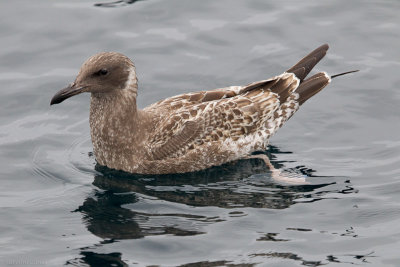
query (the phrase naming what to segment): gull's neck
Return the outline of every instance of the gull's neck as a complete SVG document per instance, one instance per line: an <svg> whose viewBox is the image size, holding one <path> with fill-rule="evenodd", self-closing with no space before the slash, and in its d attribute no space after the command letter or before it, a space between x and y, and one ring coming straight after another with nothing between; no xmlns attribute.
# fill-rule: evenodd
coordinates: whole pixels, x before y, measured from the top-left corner
<svg viewBox="0 0 400 267"><path fill-rule="evenodd" d="M127 131L134 132L140 119L136 104L136 95L132 91L124 90L113 90L113 92L107 93L92 93L91 97L90 112L90 125L93 142L97 138L116 137L123 136Z"/></svg>
<svg viewBox="0 0 400 267"><path fill-rule="evenodd" d="M128 160L132 154L140 152L143 134L141 133L142 129L141 124L145 123L136 106L136 94L131 91L118 89L110 93L106 93L98 94L92 93L90 109L90 120L91 138L96 159L101 165L105 165L116 169L120 168L119 164L123 164L123 160Z"/></svg>

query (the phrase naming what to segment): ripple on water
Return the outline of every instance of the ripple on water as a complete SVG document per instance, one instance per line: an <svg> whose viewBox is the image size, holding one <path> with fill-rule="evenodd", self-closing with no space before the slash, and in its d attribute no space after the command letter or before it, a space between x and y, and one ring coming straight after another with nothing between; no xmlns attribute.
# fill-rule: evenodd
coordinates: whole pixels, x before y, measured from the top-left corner
<svg viewBox="0 0 400 267"><path fill-rule="evenodd" d="M56 149L46 146L42 146L35 148L32 159L31 165L31 169L34 175L46 179L44 180L50 179L54 181L58 181L69 182L73 184L85 184L90 183L96 173L93 169L95 161L93 157L88 156L88 152L90 145L90 138L76 138L65 150Z"/></svg>

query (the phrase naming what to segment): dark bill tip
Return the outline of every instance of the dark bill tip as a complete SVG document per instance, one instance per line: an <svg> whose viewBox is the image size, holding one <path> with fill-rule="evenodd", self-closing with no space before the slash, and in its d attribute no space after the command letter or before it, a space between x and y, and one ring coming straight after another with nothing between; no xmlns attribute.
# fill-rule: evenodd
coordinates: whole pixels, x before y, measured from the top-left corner
<svg viewBox="0 0 400 267"><path fill-rule="evenodd" d="M85 91L83 90L88 87L84 86L80 87L76 87L74 86L76 85L72 84L67 87L61 90L55 94L51 100L50 105L57 104L58 104L69 98L73 96L81 93Z"/></svg>

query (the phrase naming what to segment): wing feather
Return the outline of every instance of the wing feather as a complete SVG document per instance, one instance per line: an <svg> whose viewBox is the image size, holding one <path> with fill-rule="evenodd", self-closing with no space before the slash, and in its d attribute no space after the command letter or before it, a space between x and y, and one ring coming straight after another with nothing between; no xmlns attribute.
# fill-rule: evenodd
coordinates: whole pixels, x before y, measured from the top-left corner
<svg viewBox="0 0 400 267"><path fill-rule="evenodd" d="M272 79L262 81L241 87L233 87L179 96L164 102L164 106L183 99L187 101L182 108L174 110L172 114L163 116L156 126L156 131L150 143L153 159L158 160L177 157L192 149L198 149L206 143L217 142L222 143L228 139L235 141L243 137L262 131L266 131L265 140L276 131L277 126L270 123L288 97L299 85L299 81L294 74L285 73Z"/></svg>
<svg viewBox="0 0 400 267"><path fill-rule="evenodd" d="M152 150L153 157L155 160L159 160L175 153L182 148L182 145L185 144L192 143L195 139L199 137L203 131L204 127L204 123L202 119L199 119L195 121L187 121L183 123L179 130L177 134L170 136L162 145L154 147Z"/></svg>
<svg viewBox="0 0 400 267"><path fill-rule="evenodd" d="M178 95L161 100L148 106L144 110L149 112L161 110L170 111L188 107L192 105L202 103L230 98L261 88L269 88L279 81L279 76L277 76L267 80L263 80L256 82L243 86L233 86L211 90L205 91L201 91L189 93Z"/></svg>

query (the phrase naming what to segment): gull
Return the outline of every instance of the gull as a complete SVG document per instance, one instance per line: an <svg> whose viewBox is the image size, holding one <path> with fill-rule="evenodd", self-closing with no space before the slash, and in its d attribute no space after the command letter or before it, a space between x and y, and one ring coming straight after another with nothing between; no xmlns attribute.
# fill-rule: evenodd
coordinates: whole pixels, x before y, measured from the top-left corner
<svg viewBox="0 0 400 267"><path fill-rule="evenodd" d="M233 86L211 90L186 93L161 100L142 109L137 108L138 83L134 63L125 55L114 52L103 52L94 55L84 62L74 82L54 95L50 104L57 104L75 95L85 92L91 93L89 121L94 152L97 163L110 168L138 174L162 174L194 172L240 159L260 157L271 167L266 156L253 156L253 152L266 150L271 136L311 97L319 92L331 82L331 78L356 71L338 74L331 77L325 72L319 72L309 78L305 78L313 68L325 55L329 46L324 44L313 51L285 72L277 76L242 86Z"/></svg>

